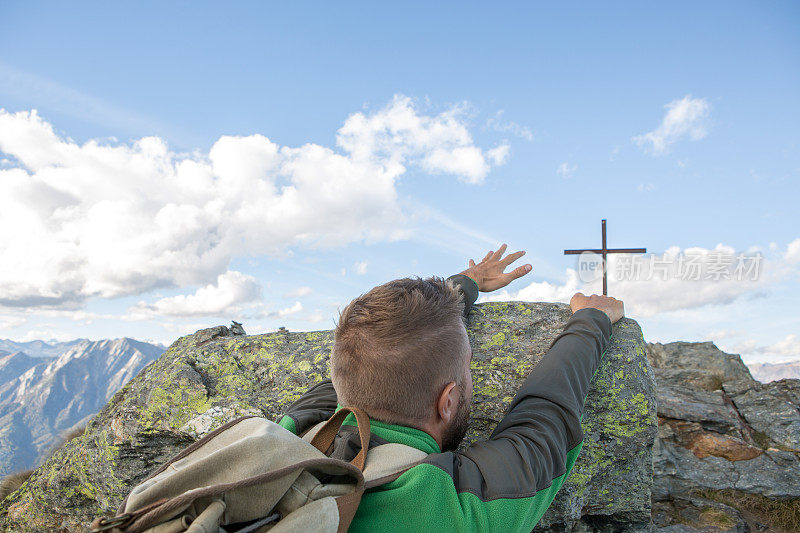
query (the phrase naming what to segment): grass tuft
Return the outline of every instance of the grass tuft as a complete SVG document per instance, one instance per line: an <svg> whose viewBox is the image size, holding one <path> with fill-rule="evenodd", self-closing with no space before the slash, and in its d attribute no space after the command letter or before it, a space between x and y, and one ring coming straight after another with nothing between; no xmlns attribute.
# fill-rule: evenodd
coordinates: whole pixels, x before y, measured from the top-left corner
<svg viewBox="0 0 800 533"><path fill-rule="evenodd" d="M800 499L796 498L783 500L769 498L763 495L747 493L730 489L720 490L703 489L696 492L698 496L710 500L720 502L751 514L760 522L770 527L770 530L790 532L800 531Z"/></svg>
<svg viewBox="0 0 800 533"><path fill-rule="evenodd" d="M33 471L31 469L17 473L11 474L0 480L0 501L4 500L7 497L21 487L24 482L29 478Z"/></svg>

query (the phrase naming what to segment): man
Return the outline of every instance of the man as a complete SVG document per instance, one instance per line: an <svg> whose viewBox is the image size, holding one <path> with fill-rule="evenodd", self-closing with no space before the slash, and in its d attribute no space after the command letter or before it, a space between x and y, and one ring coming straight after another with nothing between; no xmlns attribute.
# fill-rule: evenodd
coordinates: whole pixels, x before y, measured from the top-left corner
<svg viewBox="0 0 800 533"><path fill-rule="evenodd" d="M472 390L470 362L472 356L464 321L479 293L496 290L531 271L529 263L504 274L506 268L525 253L520 251L503 258L505 243L496 251L490 251L478 265L471 259L467 270L450 278L402 279L386 283L353 300L340 314L331 357L332 378L313 387L289 408L280 425L300 435L335 412L337 404L361 408L370 416L372 431L371 447L390 442L410 445L431 455L393 481L365 492L349 531L510 531L530 532L547 509L574 464L583 443L581 420L589 383L609 342L612 324L623 316L623 303L611 297L575 295L570 302L574 314L547 353L525 381L489 440L474 443L461 453L456 450L467 429ZM343 425L334 444L333 456L350 461L360 449L358 434L352 423Z"/></svg>

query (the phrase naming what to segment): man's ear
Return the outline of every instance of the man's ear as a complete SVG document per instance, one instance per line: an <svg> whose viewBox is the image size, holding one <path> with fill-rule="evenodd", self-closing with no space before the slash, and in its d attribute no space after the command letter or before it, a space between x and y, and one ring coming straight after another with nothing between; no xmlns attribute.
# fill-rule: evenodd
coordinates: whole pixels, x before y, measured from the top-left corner
<svg viewBox="0 0 800 533"><path fill-rule="evenodd" d="M455 382L449 382L443 389L438 398L436 407L437 409L438 418L445 422L447 424L455 417L458 404L458 391Z"/></svg>

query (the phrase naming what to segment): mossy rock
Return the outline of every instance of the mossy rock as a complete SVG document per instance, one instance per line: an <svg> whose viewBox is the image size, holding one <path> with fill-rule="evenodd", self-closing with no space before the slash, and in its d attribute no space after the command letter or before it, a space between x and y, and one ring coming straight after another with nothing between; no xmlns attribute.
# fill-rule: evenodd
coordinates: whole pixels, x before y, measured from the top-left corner
<svg viewBox="0 0 800 533"><path fill-rule="evenodd" d="M277 420L290 402L328 375L328 358L333 342L333 331L303 332L280 332L250 336L233 336L221 325L178 339L160 358L142 370L92 419L83 435L67 443L42 464L19 490L0 503L0 529L15 531L84 531L93 517L114 512L126 493L150 472L196 438L237 416L254 413ZM641 330L636 322L625 318L613 327L612 341L593 380L583 420L585 443L577 463L537 529L568 527L584 515L591 516L592 523L625 530L645 527L650 520L651 456L657 425L654 376L645 353ZM465 442L487 437L503 414L522 381L538 363L571 314L564 304L498 302L479 304L470 313L468 330L475 357L472 364L474 387L471 425Z"/></svg>

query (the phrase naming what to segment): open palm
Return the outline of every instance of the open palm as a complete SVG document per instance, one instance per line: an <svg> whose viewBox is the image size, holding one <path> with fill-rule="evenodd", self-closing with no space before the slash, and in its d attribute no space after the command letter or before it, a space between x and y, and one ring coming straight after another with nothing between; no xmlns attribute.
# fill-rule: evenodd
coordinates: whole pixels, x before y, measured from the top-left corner
<svg viewBox="0 0 800 533"><path fill-rule="evenodd" d="M526 251L519 251L502 258L507 248L506 244L502 244L496 251L489 251L480 263L476 264L474 260L469 259L469 268L461 273L473 279L481 292L490 292L504 287L513 281L529 273L532 269L532 265L528 264L518 267L509 272L505 273L505 269L512 263L524 255Z"/></svg>

